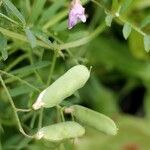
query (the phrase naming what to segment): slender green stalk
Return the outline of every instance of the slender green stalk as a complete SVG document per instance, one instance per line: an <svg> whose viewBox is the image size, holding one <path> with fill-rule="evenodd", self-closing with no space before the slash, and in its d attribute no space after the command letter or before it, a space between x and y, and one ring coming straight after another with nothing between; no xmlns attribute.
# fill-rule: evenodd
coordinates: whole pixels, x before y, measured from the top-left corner
<svg viewBox="0 0 150 150"><path fill-rule="evenodd" d="M1 27L0 28L0 32L4 34L4 35L9 37L12 38L17 39L21 41L29 43L29 42L26 36L18 33L16 33L12 31L5 29ZM52 49L53 49L53 45L50 45L43 42L39 40L37 40L37 45L45 48Z"/></svg>
<svg viewBox="0 0 150 150"><path fill-rule="evenodd" d="M51 19L43 26L43 30L47 30L49 28L54 25L61 20L67 15L68 10L65 10L61 12L55 16L53 16L55 17Z"/></svg>
<svg viewBox="0 0 150 150"><path fill-rule="evenodd" d="M25 59L28 58L28 54L25 54L21 56L14 60L5 70L7 73L9 71L19 63Z"/></svg>
<svg viewBox="0 0 150 150"><path fill-rule="evenodd" d="M106 29L106 25L104 21L103 23L98 26L95 30L96 31L94 31L88 36L75 41L63 44L60 44L58 47L58 49L62 50L65 49L77 47L85 44L91 41L92 40L96 37Z"/></svg>
<svg viewBox="0 0 150 150"><path fill-rule="evenodd" d="M47 82L47 86L51 83L52 75L53 74L56 62L57 56L58 53L55 51L54 54L51 67L50 66L50 71ZM43 116L43 112L44 110L45 109L41 108L39 118L38 128L40 129L42 126Z"/></svg>
<svg viewBox="0 0 150 150"><path fill-rule="evenodd" d="M125 24L125 23L129 23L133 29L139 33L144 36L147 34L145 33L139 28L135 25L124 18L120 16L119 15L118 19Z"/></svg>
<svg viewBox="0 0 150 150"><path fill-rule="evenodd" d="M53 57L52 62L48 76L47 85L47 86L50 85L52 77L54 70L57 58L57 53L58 55L57 51L55 51Z"/></svg>
<svg viewBox="0 0 150 150"><path fill-rule="evenodd" d="M34 113L31 120L30 125L31 130L34 126L37 115L37 113L35 111Z"/></svg>
<svg viewBox="0 0 150 150"><path fill-rule="evenodd" d="M57 119L59 123L60 121L60 120L64 122L65 122L65 116L64 118L63 108L59 105L56 106L57 110ZM60 118L61 116L61 120Z"/></svg>
<svg viewBox="0 0 150 150"><path fill-rule="evenodd" d="M37 91L40 92L40 90L26 81L24 80L23 80L17 76L11 74L4 71L0 70L0 73L4 74L10 77L14 78L23 83Z"/></svg>
<svg viewBox="0 0 150 150"><path fill-rule="evenodd" d="M19 130L25 137L29 138L33 138L34 136L27 135L24 131L21 125L21 123L18 116L17 111L17 110L14 103L12 98L4 82L0 74L0 80L3 87L8 97L8 99L12 108L16 122Z"/></svg>
<svg viewBox="0 0 150 150"><path fill-rule="evenodd" d="M29 51L29 58L31 65L34 65L33 57L33 53L31 48ZM34 69L34 72L38 80L43 84L44 84L44 83L41 77L36 69Z"/></svg>
<svg viewBox="0 0 150 150"><path fill-rule="evenodd" d="M31 5L30 0L26 0L26 7L29 15L31 12Z"/></svg>
<svg viewBox="0 0 150 150"><path fill-rule="evenodd" d="M18 25L20 24L7 16L1 13L0 12L0 17L2 17L13 23L17 25Z"/></svg>
<svg viewBox="0 0 150 150"><path fill-rule="evenodd" d="M130 22L126 19L122 17L119 13L120 12L113 13L107 9L99 2L95 0L92 0L92 2L99 6L99 7L104 9L104 11L110 14L115 18L117 17L117 19L119 19L123 24L128 23L130 24L133 29L139 33L144 36L147 34L145 33L138 27L132 23Z"/></svg>
<svg viewBox="0 0 150 150"><path fill-rule="evenodd" d="M95 31L88 36L80 39L73 42L71 42L67 43L54 46L53 44L51 45L45 43L41 41L37 40L37 45L45 48L52 49L57 49L61 50L70 48L74 48L85 44L89 42L95 38L97 36L104 31L106 27L105 23L102 23ZM7 36L11 38L14 38L20 40L24 42L29 42L26 37L27 36L22 35L18 33L13 32L9 30L5 29L1 27L0 28L0 32Z"/></svg>
<svg viewBox="0 0 150 150"><path fill-rule="evenodd" d="M40 109L39 118L38 125L38 129L42 128L43 118L43 116L44 108L42 108Z"/></svg>
<svg viewBox="0 0 150 150"><path fill-rule="evenodd" d="M1 6L3 2L1 0L0 2L0 6Z"/></svg>
<svg viewBox="0 0 150 150"><path fill-rule="evenodd" d="M47 34L48 32L49 36L53 37L55 40L56 41L61 44L64 44L64 42L56 36L50 32L48 30ZM71 58L74 60L75 64L79 64L78 60L74 58L74 56L70 49L66 49L66 50Z"/></svg>
<svg viewBox="0 0 150 150"><path fill-rule="evenodd" d="M64 115L63 110L60 106L60 110L62 121L65 122L65 118Z"/></svg>
<svg viewBox="0 0 150 150"><path fill-rule="evenodd" d="M29 112L33 110L31 109L24 109L16 108L16 111L19 112Z"/></svg>

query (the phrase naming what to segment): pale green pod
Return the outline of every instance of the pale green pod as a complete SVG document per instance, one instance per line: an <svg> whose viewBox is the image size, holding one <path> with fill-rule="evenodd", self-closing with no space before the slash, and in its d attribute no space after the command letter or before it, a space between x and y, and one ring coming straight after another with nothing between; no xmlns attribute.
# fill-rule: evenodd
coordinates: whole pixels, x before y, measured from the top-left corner
<svg viewBox="0 0 150 150"><path fill-rule="evenodd" d="M44 127L39 130L35 136L35 138L39 139L43 139L53 142L57 142L67 139L80 137L85 134L85 129L79 124L73 121L69 121L65 122L59 123Z"/></svg>
<svg viewBox="0 0 150 150"><path fill-rule="evenodd" d="M33 109L38 109L42 107L48 108L53 107L59 104L61 101L70 96L76 91L81 88L82 88L89 78L90 74L90 71L83 65L76 65L70 69L63 75L59 78L51 85L43 91L40 94L37 100L33 105Z"/></svg>
<svg viewBox="0 0 150 150"><path fill-rule="evenodd" d="M115 135L117 134L117 130L118 130L113 120L106 116L102 114L87 108L82 106L76 105L74 105L69 108L68 107L68 111L66 108L66 112L72 113L79 122L84 124L85 125L92 127L96 129L97 129L97 130L110 135Z"/></svg>

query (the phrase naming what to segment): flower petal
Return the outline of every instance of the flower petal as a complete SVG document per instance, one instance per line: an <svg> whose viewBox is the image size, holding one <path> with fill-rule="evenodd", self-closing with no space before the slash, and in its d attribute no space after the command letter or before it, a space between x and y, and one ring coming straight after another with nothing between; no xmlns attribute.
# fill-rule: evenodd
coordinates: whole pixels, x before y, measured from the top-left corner
<svg viewBox="0 0 150 150"><path fill-rule="evenodd" d="M84 9L80 2L80 0L73 0L71 4L72 4L71 8L69 12L68 27L68 29L70 29L74 27L79 21L80 23L80 19L82 22L86 22L85 9L85 7Z"/></svg>

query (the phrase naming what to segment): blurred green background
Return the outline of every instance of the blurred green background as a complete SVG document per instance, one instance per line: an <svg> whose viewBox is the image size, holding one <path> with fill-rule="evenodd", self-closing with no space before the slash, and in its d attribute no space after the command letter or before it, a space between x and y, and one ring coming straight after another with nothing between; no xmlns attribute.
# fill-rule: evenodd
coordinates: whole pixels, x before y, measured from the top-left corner
<svg viewBox="0 0 150 150"><path fill-rule="evenodd" d="M71 67L77 64L85 64L89 69L92 65L90 81L83 88L63 102L62 106L69 106L73 104L79 104L87 107L109 116L115 121L119 129L117 136L109 136L99 132L90 128L86 128L86 134L81 138L74 140L74 143L65 142L65 149L84 150L150 150L150 59L150 55L144 49L143 35L140 33L150 34L150 0L114 0L112 4L112 0L83 1L88 18L86 24L80 23L71 30L67 30L67 17L70 1L64 0L12 0L12 2L18 9L24 17L26 21L26 26L30 28L31 36L26 39L25 31L19 16L14 13L11 8L1 2L0 13L6 15L19 24L16 24L0 14L0 32L4 35L0 35L0 42L3 46L4 37L8 42L4 53L1 47L0 66L0 72L17 108L30 108L38 95L37 91L23 82L26 81L41 91L47 86L50 74L53 76L50 80L54 81ZM0 84L0 149L5 150L13 149L14 150L33 150L62 149L56 144L33 140L24 137L18 130L12 113L12 109L10 105L4 88ZM36 132L39 125L39 119L40 111L18 112L24 130L31 134ZM43 122L42 126L58 122L56 108L45 109L43 113ZM110 27L105 25L106 9L110 14L115 15L114 12L119 10L121 7L123 11L118 18L114 16ZM127 22L131 22L132 30L127 40L124 39L122 31L123 25ZM4 55L9 57L4 61ZM35 37L38 41L35 43ZM58 50L56 55L55 50Z"/></svg>

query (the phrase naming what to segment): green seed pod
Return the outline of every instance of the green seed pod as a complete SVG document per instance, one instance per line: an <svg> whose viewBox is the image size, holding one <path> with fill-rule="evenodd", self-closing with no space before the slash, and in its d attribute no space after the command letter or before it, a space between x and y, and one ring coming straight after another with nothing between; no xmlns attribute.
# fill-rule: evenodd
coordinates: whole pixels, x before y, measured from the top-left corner
<svg viewBox="0 0 150 150"><path fill-rule="evenodd" d="M76 91L82 87L83 87L85 83L86 83L89 78L90 74L90 71L85 66L81 65L76 65L69 70L63 75L58 79L51 85L43 91L40 94L37 100L33 105L33 109L38 109L42 107L48 108L53 107L61 103L61 101L70 96Z"/></svg>
<svg viewBox="0 0 150 150"><path fill-rule="evenodd" d="M107 134L114 135L118 134L117 133L117 129L118 130L113 120L112 120L108 117L104 115L90 109L86 108L82 106L76 105L71 106L70 108L66 108L65 112L68 113L72 113L74 117L75 116L77 120L85 125L92 127L98 130Z"/></svg>
<svg viewBox="0 0 150 150"><path fill-rule="evenodd" d="M39 139L43 139L53 142L59 142L59 141L71 138L76 138L81 136L85 134L85 129L79 124L75 122L71 121L67 121L67 122L58 123L53 125L47 126L40 129L35 136L35 138Z"/></svg>

